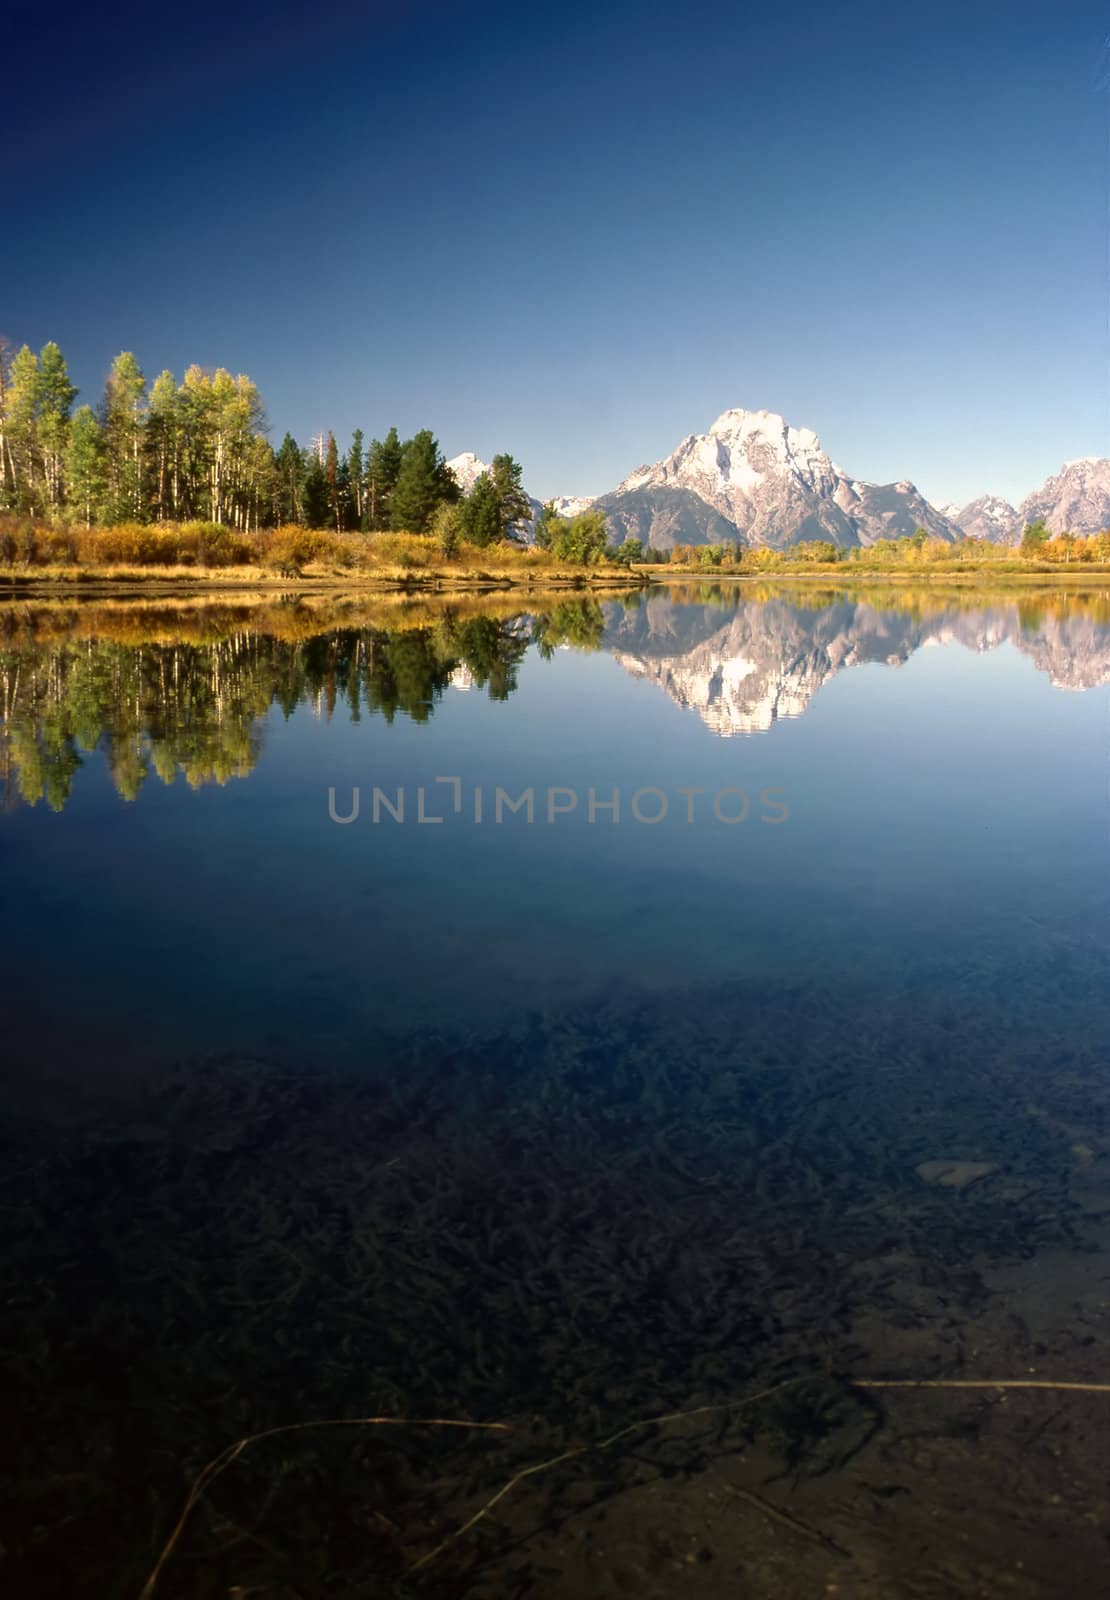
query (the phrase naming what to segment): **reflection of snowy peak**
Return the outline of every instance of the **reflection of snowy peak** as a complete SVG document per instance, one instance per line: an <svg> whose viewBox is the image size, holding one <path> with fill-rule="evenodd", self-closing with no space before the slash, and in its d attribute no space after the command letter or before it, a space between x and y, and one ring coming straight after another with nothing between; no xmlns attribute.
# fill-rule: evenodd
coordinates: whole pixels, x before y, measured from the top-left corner
<svg viewBox="0 0 1110 1600"><path fill-rule="evenodd" d="M657 682L678 705L697 711L708 727L723 736L767 731L779 718L801 716L824 679L819 677L807 682L805 672L780 673L767 669L754 660L739 656L717 661L709 650L692 658L648 663L616 651L613 658L631 674Z"/></svg>
<svg viewBox="0 0 1110 1600"><path fill-rule="evenodd" d="M1110 682L1110 629L1089 616L1074 616L1064 619L1049 617L1029 627L1018 646L1050 680L1054 687L1074 691L1084 691Z"/></svg>
<svg viewBox="0 0 1110 1600"><path fill-rule="evenodd" d="M678 606L658 595L634 612L608 607L605 642L615 659L630 674L657 684L680 706L697 712L708 727L722 736L765 732L778 720L802 715L820 688L841 670L865 663L902 665L919 649L955 644L981 654L1009 643L1030 658L1057 688L1090 688L1110 681L1110 629L1081 614L1064 617L1020 615L1017 605L1000 604L972 611L940 606L931 618L845 599L818 610L804 609L782 600L726 606Z"/></svg>

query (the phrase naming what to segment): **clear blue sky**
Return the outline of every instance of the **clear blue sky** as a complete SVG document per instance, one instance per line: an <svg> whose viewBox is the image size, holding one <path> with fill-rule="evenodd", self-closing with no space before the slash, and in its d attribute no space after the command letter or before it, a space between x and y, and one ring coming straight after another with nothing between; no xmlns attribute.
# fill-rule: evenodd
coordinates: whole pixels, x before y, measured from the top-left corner
<svg viewBox="0 0 1110 1600"><path fill-rule="evenodd" d="M446 453L512 451L533 493L600 492L732 406L767 407L812 428L852 474L881 481L908 476L938 502L992 490L1017 500L1069 457L1109 453L1107 4L811 4L707 7L614 3L557 6L453 5L214 6L203 0L186 8L128 5L65 11L21 4L5 26L5 161L0 331L34 346L57 338L86 399L95 401L114 353L132 348L149 376L195 362L249 372L263 391L274 436L432 426Z"/></svg>

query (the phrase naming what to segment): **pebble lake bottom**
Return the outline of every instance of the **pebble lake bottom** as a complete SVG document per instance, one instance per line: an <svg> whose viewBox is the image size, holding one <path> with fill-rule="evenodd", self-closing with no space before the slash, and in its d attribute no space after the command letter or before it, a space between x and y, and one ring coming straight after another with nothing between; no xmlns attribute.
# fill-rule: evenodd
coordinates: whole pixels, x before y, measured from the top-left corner
<svg viewBox="0 0 1110 1600"><path fill-rule="evenodd" d="M1110 621L1100 596L749 595L722 590L619 602L332 617L113 607L12 607L0 632L6 794L0 860L11 926L3 1072L0 1575L18 1596L691 1596L1067 1596L1101 1591L1110 1576L1106 1338L1110 1291L1110 798ZM584 812L549 826L338 826L327 818L327 787L429 785L445 773L487 787L779 789L790 809L784 826L591 826Z"/></svg>

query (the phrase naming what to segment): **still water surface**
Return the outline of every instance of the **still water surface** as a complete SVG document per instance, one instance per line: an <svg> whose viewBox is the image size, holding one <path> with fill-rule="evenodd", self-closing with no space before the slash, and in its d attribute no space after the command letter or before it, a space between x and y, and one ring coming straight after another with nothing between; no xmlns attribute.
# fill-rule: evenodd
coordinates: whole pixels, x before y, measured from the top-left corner
<svg viewBox="0 0 1110 1600"><path fill-rule="evenodd" d="M999 1375L999 1368L1096 1378L1109 1266L1102 1205L1110 1212L1110 598L723 589L601 600L153 604L13 605L0 631L0 868L8 912L3 1076L11 1297L3 1339L16 1396L2 1539L22 1593L139 1593L191 1477L229 1439L301 1417L382 1413L508 1418L539 1433L512 1447L358 1439L264 1458L197 1517L161 1582L169 1595L409 1593L412 1562L519 1466L635 1417L805 1376L792 1411L610 1457L584 1484L559 1483L445 1552L419 1579L446 1594L653 1593L646 1574L686 1569L684 1503L636 1498L725 1469L752 1494L793 1473L794 1505L834 1520L786 1582L765 1520L700 1530L689 1594L814 1593L850 1560L854 1595L968 1593L1004 1578L1016 1594L1052 1592L1063 1530L1038 1527L1058 1456L1035 1468L1017 1437L984 1444L982 1401L948 1409L930 1470L989 1482L951 1588L912 1587L909 1552L945 1538L915 1479L929 1413L865 1403L842 1376ZM1104 1570L1106 1516L1086 1504L1098 1448L1068 1416L1077 1526L1062 1539L1077 1582ZM581 1529L614 1496L621 1508L604 1558ZM877 1473L902 1507L879 1531L864 1502ZM664 1551L648 1549L661 1516L684 1528ZM831 1474L839 1512L820 1505Z"/></svg>

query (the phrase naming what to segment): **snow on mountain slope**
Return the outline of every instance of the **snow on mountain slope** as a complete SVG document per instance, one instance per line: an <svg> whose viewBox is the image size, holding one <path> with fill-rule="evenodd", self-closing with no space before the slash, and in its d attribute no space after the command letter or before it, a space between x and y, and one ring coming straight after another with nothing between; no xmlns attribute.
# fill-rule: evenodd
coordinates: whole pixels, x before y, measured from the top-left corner
<svg viewBox="0 0 1110 1600"><path fill-rule="evenodd" d="M468 451L460 454L447 461L446 465L453 475L464 493L469 493L480 476L489 472L490 466L473 453Z"/></svg>
<svg viewBox="0 0 1110 1600"><path fill-rule="evenodd" d="M552 501L556 514L561 517L572 518L590 509L595 504L595 498L590 496L555 496Z"/></svg>
<svg viewBox="0 0 1110 1600"><path fill-rule="evenodd" d="M907 537L923 526L931 536L950 541L969 535L1004 544L1016 540L1025 524L1042 517L1052 532L1092 533L1110 527L1110 460L1088 457L1067 462L1017 509L1000 496L985 494L963 506L932 506L908 479L882 485L851 477L830 458L811 429L794 427L774 411L734 409L724 411L704 434L688 434L667 458L635 468L615 489L599 497L555 497L556 512L567 518L594 506L604 511L615 542L632 536L659 548L737 540L746 545L785 548L806 540L826 540L845 547ZM447 462L465 493L488 467L476 454L466 451ZM532 499L534 516L540 512L540 501Z"/></svg>
<svg viewBox="0 0 1110 1600"><path fill-rule="evenodd" d="M1017 528L1042 518L1052 534L1067 531L1078 534L1091 534L1110 528L1110 460L1088 457L1063 463L1060 471L1024 500L1017 514Z"/></svg>
<svg viewBox="0 0 1110 1600"><path fill-rule="evenodd" d="M998 543L1007 543L1016 538L1021 526L1017 510L1006 500L998 496L986 494L960 507L947 506L941 512L967 537L983 538Z"/></svg>
<svg viewBox="0 0 1110 1600"><path fill-rule="evenodd" d="M938 538L955 539L956 531L908 481L879 486L851 478L829 458L812 429L791 427L781 415L763 410L729 409L720 415L705 434L688 436L664 460L638 468L596 504L605 510L617 536L634 535L663 548L682 541L706 542L729 530L746 544L782 548L804 540L823 539L844 547L908 535L921 525Z"/></svg>

